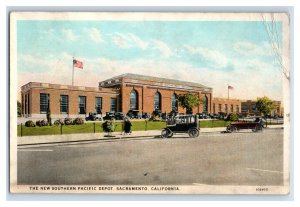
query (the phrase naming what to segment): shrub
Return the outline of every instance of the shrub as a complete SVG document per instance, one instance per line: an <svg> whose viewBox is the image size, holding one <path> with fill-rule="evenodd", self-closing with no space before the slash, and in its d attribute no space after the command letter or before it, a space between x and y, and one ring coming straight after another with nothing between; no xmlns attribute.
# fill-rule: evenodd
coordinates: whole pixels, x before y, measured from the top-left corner
<svg viewBox="0 0 300 207"><path fill-rule="evenodd" d="M31 120L29 120L25 122L25 126L28 127L35 127L35 125L33 121Z"/></svg>
<svg viewBox="0 0 300 207"><path fill-rule="evenodd" d="M65 118L64 123L66 124L64 125L69 125L73 124L72 119L70 118Z"/></svg>
<svg viewBox="0 0 300 207"><path fill-rule="evenodd" d="M233 113L232 113L228 115L226 119L226 121L238 121L239 118L237 114Z"/></svg>
<svg viewBox="0 0 300 207"><path fill-rule="evenodd" d="M78 125L80 125L84 123L84 120L83 119L78 117L79 118L74 119L73 124Z"/></svg>
<svg viewBox="0 0 300 207"><path fill-rule="evenodd" d="M37 122L36 120L36 125L40 127L45 126L49 125L48 124L46 120L38 120Z"/></svg>
<svg viewBox="0 0 300 207"><path fill-rule="evenodd" d="M104 130L106 132L113 132L115 128L115 127L114 123L110 120L106 121L102 124L103 131Z"/></svg>
<svg viewBox="0 0 300 207"><path fill-rule="evenodd" d="M63 119L59 119L55 121L54 124L54 125L58 126L59 125L64 125L64 120Z"/></svg>

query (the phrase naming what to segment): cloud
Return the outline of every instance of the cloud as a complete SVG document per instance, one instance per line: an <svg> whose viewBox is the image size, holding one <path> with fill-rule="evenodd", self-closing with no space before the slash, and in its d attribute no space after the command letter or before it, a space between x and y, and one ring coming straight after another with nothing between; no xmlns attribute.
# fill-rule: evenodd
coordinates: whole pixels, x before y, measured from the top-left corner
<svg viewBox="0 0 300 207"><path fill-rule="evenodd" d="M112 40L115 45L121 48L139 48L143 50L147 49L149 44L141 39L137 36L131 33L121 34L123 33L117 33L112 36Z"/></svg>
<svg viewBox="0 0 300 207"><path fill-rule="evenodd" d="M117 46L121 48L127 48L131 47L125 35L119 34L120 33L113 35L112 38L112 42Z"/></svg>
<svg viewBox="0 0 300 207"><path fill-rule="evenodd" d="M153 41L154 43L154 48L158 49L163 56L163 57L168 58L173 54L172 50L171 49L165 42L159 40L155 40Z"/></svg>
<svg viewBox="0 0 300 207"><path fill-rule="evenodd" d="M129 33L128 36L130 40L133 44L134 45L135 45L139 48L143 49L143 50L147 49L147 48L149 44L146 42L142 40L138 37L135 35L131 33Z"/></svg>
<svg viewBox="0 0 300 207"><path fill-rule="evenodd" d="M228 62L228 58L224 55L216 50L214 50L202 47L194 47L187 45L184 46L184 47L187 51L189 53L193 55L197 55L200 58L207 62L216 67L221 67L223 68L227 66Z"/></svg>
<svg viewBox="0 0 300 207"><path fill-rule="evenodd" d="M146 59L122 60L103 58L78 58L83 61L85 66L83 70L79 70L75 69L75 85L90 86L97 87L98 82L124 73L134 73L159 77L168 78L199 83L213 88L213 97L227 97L227 84L231 85L235 88L230 93L230 98L249 99L254 99L261 96L266 95L273 99L281 100L282 90L281 74L273 64L257 60L249 60L249 63L242 60L237 60L231 63L240 70L226 72L223 70L216 70L210 67L197 67L182 61L176 60L169 61L165 59ZM44 82L62 84L71 84L72 75L72 56L67 53L61 53L58 59L46 57L42 58L24 54L20 57L22 61L36 70L42 68L39 72L26 69L18 72L18 83L19 87L31 81Z"/></svg>
<svg viewBox="0 0 300 207"><path fill-rule="evenodd" d="M235 43L234 43L233 47L234 51L241 55L249 57L250 56L262 57L271 56L273 55L273 51L268 42L263 42L263 43L259 45L252 43L248 41L240 41Z"/></svg>
<svg viewBox="0 0 300 207"><path fill-rule="evenodd" d="M79 37L76 35L75 35L73 30L69 29L62 29L63 36L64 35L68 40L72 41L76 41Z"/></svg>
<svg viewBox="0 0 300 207"><path fill-rule="evenodd" d="M102 35L101 36L101 31L98 29L94 27L90 28L84 28L84 32L87 33L91 40L96 43L100 43L103 42Z"/></svg>

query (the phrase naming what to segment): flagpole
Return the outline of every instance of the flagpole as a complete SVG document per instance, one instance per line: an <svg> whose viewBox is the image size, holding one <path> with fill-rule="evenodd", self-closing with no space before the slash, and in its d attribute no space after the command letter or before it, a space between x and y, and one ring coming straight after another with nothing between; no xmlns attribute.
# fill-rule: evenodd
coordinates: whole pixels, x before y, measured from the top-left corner
<svg viewBox="0 0 300 207"><path fill-rule="evenodd" d="M228 88L228 101L229 99L229 84L227 88Z"/></svg>
<svg viewBox="0 0 300 207"><path fill-rule="evenodd" d="M74 84L74 57L72 57L73 61L72 59L72 87Z"/></svg>

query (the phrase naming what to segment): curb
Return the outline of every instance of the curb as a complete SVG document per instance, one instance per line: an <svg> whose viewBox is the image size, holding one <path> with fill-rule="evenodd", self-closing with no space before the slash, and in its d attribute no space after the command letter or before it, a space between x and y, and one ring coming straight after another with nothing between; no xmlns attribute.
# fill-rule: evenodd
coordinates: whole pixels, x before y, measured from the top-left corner
<svg viewBox="0 0 300 207"><path fill-rule="evenodd" d="M17 144L18 147L25 146L45 145L50 144L55 144L72 143L89 142L103 141L112 140L117 140L133 138L144 138L146 137L159 138L155 136L161 136L159 135L148 136L150 135L146 136L134 136L128 137L130 136L125 137L115 136L117 137L103 138L95 139L79 140L65 141L47 142L38 143L22 144Z"/></svg>

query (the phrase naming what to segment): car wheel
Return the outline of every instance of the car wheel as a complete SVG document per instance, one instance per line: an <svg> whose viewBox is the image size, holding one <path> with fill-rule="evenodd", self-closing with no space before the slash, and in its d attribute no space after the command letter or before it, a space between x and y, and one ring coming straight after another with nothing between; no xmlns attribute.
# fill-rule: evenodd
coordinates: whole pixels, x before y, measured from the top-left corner
<svg viewBox="0 0 300 207"><path fill-rule="evenodd" d="M233 131L232 132L232 128L229 124L229 126L227 126L226 130L228 133L232 133Z"/></svg>
<svg viewBox="0 0 300 207"><path fill-rule="evenodd" d="M193 129L189 129L188 134L190 135L188 136L194 138L199 136L199 130L195 128L191 128Z"/></svg>
<svg viewBox="0 0 300 207"><path fill-rule="evenodd" d="M168 134L168 138L171 138L173 136L173 132L170 132L169 136Z"/></svg>
<svg viewBox="0 0 300 207"><path fill-rule="evenodd" d="M258 130L258 126L254 126L256 127L252 129L253 132L257 132Z"/></svg>
<svg viewBox="0 0 300 207"><path fill-rule="evenodd" d="M238 130L237 126L232 126L231 128L232 132L237 132Z"/></svg>
<svg viewBox="0 0 300 207"><path fill-rule="evenodd" d="M170 131L167 129L163 129L161 133L161 136L164 138L168 138L170 134Z"/></svg>

